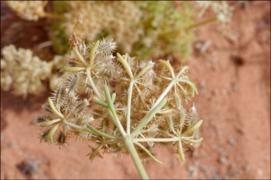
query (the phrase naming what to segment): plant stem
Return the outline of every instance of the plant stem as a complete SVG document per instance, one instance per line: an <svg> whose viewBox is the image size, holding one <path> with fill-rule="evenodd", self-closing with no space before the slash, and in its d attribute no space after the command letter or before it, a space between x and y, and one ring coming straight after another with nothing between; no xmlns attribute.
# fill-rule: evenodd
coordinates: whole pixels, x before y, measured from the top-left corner
<svg viewBox="0 0 271 180"><path fill-rule="evenodd" d="M77 47L73 47L72 51L73 49L73 51L76 55L84 64L85 65L87 66L87 64L85 60L78 50Z"/></svg>
<svg viewBox="0 0 271 180"><path fill-rule="evenodd" d="M188 27L187 30L189 30L196 27L203 25L210 22L218 20L217 19L217 17L213 17L208 19L207 19L200 22L194 24Z"/></svg>
<svg viewBox="0 0 271 180"><path fill-rule="evenodd" d="M131 134L133 137L139 134L139 133L149 122L158 111L166 104L167 100L165 97L160 103L148 112L140 122L138 126L136 128Z"/></svg>
<svg viewBox="0 0 271 180"><path fill-rule="evenodd" d="M137 142L134 142L134 144L138 145L141 149L142 147L142 151L143 149L152 159L161 164L163 164L163 163L154 157L144 146Z"/></svg>
<svg viewBox="0 0 271 180"><path fill-rule="evenodd" d="M71 123L66 120L64 120L63 123L67 125L76 129L85 131L97 134L104 137L116 140L122 140L118 137L109 135L105 133L99 131L93 127L91 125L87 124L88 128L85 128Z"/></svg>
<svg viewBox="0 0 271 180"><path fill-rule="evenodd" d="M129 153L131 156L136 167L139 174L142 179L149 179L147 174L142 163L136 150L132 141L132 137L129 135L128 135L124 137L124 142L126 147L129 152Z"/></svg>
<svg viewBox="0 0 271 180"><path fill-rule="evenodd" d="M99 100L102 101L103 101L103 100L100 93L96 87L91 77L90 72L90 68L87 68L86 72L87 74L88 79L93 90L96 95L97 97L98 95Z"/></svg>
<svg viewBox="0 0 271 180"><path fill-rule="evenodd" d="M132 80L131 79L129 88L128 92L128 96L127 111L127 131L126 129L127 134L130 134L130 126L131 120L130 115L131 117L130 113L131 115L131 105L132 93L134 81Z"/></svg>
<svg viewBox="0 0 271 180"><path fill-rule="evenodd" d="M50 99L52 98L48 98L48 102L50 107L55 114L62 118L64 117L61 113L57 111L54 105L52 100Z"/></svg>
<svg viewBox="0 0 271 180"><path fill-rule="evenodd" d="M173 142L178 141L182 138L178 137L175 137L177 138L142 138L138 139L140 138L135 138L134 141L139 142Z"/></svg>
<svg viewBox="0 0 271 180"><path fill-rule="evenodd" d="M115 125L116 125L120 132L121 132L122 136L125 136L126 134L115 111L113 104L109 104L109 107L111 108L106 108ZM90 66L86 71L88 79L92 88L93 88L94 92L98 97L100 101L103 101L102 97L100 93L96 87L91 77L90 72Z"/></svg>
<svg viewBox="0 0 271 180"><path fill-rule="evenodd" d="M156 101L154 105L152 106L151 110L156 107L156 105L160 103L162 100L167 94L175 83L178 83L174 80L172 80L168 85L167 87L159 97Z"/></svg>

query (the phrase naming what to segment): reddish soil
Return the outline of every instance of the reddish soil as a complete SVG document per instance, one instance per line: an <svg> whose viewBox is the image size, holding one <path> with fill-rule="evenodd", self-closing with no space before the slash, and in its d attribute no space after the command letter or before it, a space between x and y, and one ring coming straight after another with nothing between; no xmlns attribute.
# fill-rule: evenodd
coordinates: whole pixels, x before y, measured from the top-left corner
<svg viewBox="0 0 271 180"><path fill-rule="evenodd" d="M161 165L151 160L147 161L145 166L150 178L161 179L183 179L193 178L198 179L205 178L212 179L216 178L223 179L270 179L270 2L253 1L248 3L230 2L235 8L232 22L223 28L220 23L216 22L202 27L197 32L202 44L210 40L211 44L205 53L201 53L195 42L195 52L189 63L190 69L190 76L198 81L199 95L193 99L200 113L200 118L204 120L200 134L205 140L192 151L186 152L186 162L182 163L176 154L171 154L171 148L157 148L157 158L165 164ZM37 135L40 130L32 123L37 115L41 110L40 106L50 94L45 90L42 94L35 96L29 96L25 99L15 96L10 92L1 91L1 179L116 179L125 178L129 179L139 178L136 170L130 157L126 155L118 158L111 154L104 154L104 159L96 158L92 162L85 156L91 151L88 147L89 142L74 139L70 141L68 146L59 150L57 146L39 142ZM6 45L12 43L19 47L33 48L40 43L48 40L46 33L47 21L43 19L37 22L31 22L20 20L12 11L5 7L5 3L1 3L1 48ZM16 22L20 29L15 32L13 27ZM43 51L51 51L49 47Z"/></svg>

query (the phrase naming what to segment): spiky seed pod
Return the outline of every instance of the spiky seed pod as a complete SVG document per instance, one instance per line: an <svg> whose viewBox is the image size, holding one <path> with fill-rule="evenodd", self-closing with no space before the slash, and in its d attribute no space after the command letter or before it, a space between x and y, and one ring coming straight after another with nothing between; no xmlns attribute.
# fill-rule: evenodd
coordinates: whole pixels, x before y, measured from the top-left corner
<svg viewBox="0 0 271 180"><path fill-rule="evenodd" d="M77 134L77 137L84 139L91 139L92 137L92 133L87 132L85 131L79 130L75 130L73 131L76 136Z"/></svg>
<svg viewBox="0 0 271 180"><path fill-rule="evenodd" d="M41 124L45 122L49 121L49 120L48 116L44 115L40 116L41 115L37 116L37 118L36 122L39 124Z"/></svg>
<svg viewBox="0 0 271 180"><path fill-rule="evenodd" d="M43 139L44 141L46 137L49 133L50 131L50 128L48 128L44 130L43 131L40 135L40 141L41 143Z"/></svg>
<svg viewBox="0 0 271 180"><path fill-rule="evenodd" d="M89 101L86 99L85 98L82 102L78 103L78 104L74 110L73 113L74 115L81 114L86 108L89 104Z"/></svg>
<svg viewBox="0 0 271 180"><path fill-rule="evenodd" d="M57 145L61 148L67 144L68 136L65 130L64 130L62 131L61 131L57 134L56 139Z"/></svg>
<svg viewBox="0 0 271 180"><path fill-rule="evenodd" d="M53 111L49 105L48 103L44 103L42 106L42 110L43 109L49 113L52 114L53 112Z"/></svg>
<svg viewBox="0 0 271 180"><path fill-rule="evenodd" d="M78 87L79 83L80 74L70 74L70 75L67 82L66 87L66 92L69 93L72 91L76 91Z"/></svg>
<svg viewBox="0 0 271 180"><path fill-rule="evenodd" d="M56 92L56 96L55 94L56 99L55 100L56 108L60 109L59 108L64 104L62 104L65 96L66 91L65 93L65 89L63 85L60 85L58 90Z"/></svg>
<svg viewBox="0 0 271 180"><path fill-rule="evenodd" d="M102 41L101 41L97 49L97 53L101 53L106 55L110 55L116 48L116 44L111 37L107 42L104 38Z"/></svg>
<svg viewBox="0 0 271 180"><path fill-rule="evenodd" d="M186 126L190 126L194 124L198 121L198 118L197 111L194 105L189 109L189 114L186 122L185 123Z"/></svg>

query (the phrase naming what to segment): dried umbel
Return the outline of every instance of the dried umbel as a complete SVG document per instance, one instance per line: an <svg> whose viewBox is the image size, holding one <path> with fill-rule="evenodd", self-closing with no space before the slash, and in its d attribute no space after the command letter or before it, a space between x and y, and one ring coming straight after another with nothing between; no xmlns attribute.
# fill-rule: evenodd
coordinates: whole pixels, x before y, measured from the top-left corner
<svg viewBox="0 0 271 180"><path fill-rule="evenodd" d="M127 1L89 1L80 1L82 2L74 1L66 2L69 6L69 11L65 15L65 26L66 34L71 34L74 28L74 24L77 20L79 14L85 21L83 27L78 27L77 32L78 35L85 38L90 41L93 41L96 37L101 35L101 33L108 33L110 38L116 39L120 46L121 44L124 51L131 51L132 45L139 39L139 35L140 31L138 25L139 19L141 15L139 10L133 2Z"/></svg>
<svg viewBox="0 0 271 180"><path fill-rule="evenodd" d="M149 157L160 163L153 155L154 147L160 144L163 145L174 146L181 159L185 160L184 152L193 144L201 142L203 139L198 137L198 130L202 123L202 120L198 121L197 111L194 105L187 111L184 107L184 103L198 93L194 83L189 78L187 74L188 69L187 65L176 71L168 61L161 60L157 63L151 61L145 62L136 61L127 54L121 55L117 53L117 57L112 56L112 52L116 48L116 44L111 40L108 41L102 40L87 46L74 32L71 40L70 38L70 54L68 60L68 65L62 68L61 72L69 72L69 76L56 90L53 96L48 99L48 103L43 104L43 109L47 112L37 118L37 123L44 129L40 136L41 140L55 142L61 147L65 145L68 139L68 134L72 134L93 142L97 143L97 147L93 148L89 155L91 160L97 156L102 156L100 152L105 152L119 154L125 152L130 154L141 177L147 179L148 177L140 160ZM82 88L86 90L87 94L80 92Z"/></svg>
<svg viewBox="0 0 271 180"><path fill-rule="evenodd" d="M13 92L17 95L23 95L25 98L29 92L31 94L36 94L40 92L43 88L42 81L49 77L51 73L52 64L45 61L40 60L37 56L33 56L32 50L28 49L24 49L20 48L17 50L14 45L10 45L3 48L2 51L3 59L1 59L1 88L7 91L8 90L13 89Z"/></svg>
<svg viewBox="0 0 271 180"><path fill-rule="evenodd" d="M47 1L7 1L8 4L10 8L11 8L18 13L19 16L24 19L29 20L37 21L40 17L42 17L46 16L46 13L44 12L44 8L47 3Z"/></svg>
<svg viewBox="0 0 271 180"><path fill-rule="evenodd" d="M228 5L226 1L197 1L198 5L202 8L201 12L199 13L199 17L201 17L209 7L211 7L213 11L217 14L216 19L224 23L227 23L231 21L232 15L233 7Z"/></svg>
<svg viewBox="0 0 271 180"><path fill-rule="evenodd" d="M52 27L51 38L56 45L54 47L57 52L61 53L65 52L63 45L67 43L68 40L65 34L71 34L74 29L74 24L77 20L79 13L84 22L84 27L78 27L77 34L81 37L91 42L101 38L111 39L112 38L116 40L118 44L118 50L124 52L128 52L140 59L148 59L151 57L158 57L170 54L179 53L182 57L182 61L187 60L190 54L191 43L197 39L188 27L193 25L197 14L190 2L182 2L177 6L171 1L160 1L156 2L146 1L138 1L134 2L122 1L89 2L75 1L73 2L54 2L55 13L61 14L65 13L65 17L62 23L57 23Z"/></svg>
<svg viewBox="0 0 271 180"><path fill-rule="evenodd" d="M192 31L188 28L195 23L197 13L194 8L191 2L180 2L177 4L172 1L159 1L155 2L151 1L140 1L136 3L142 13L139 24L138 25L143 31L140 37L140 40L135 43L131 53L132 55L142 59L152 57L163 57L169 54L179 53L182 59L178 60L184 62L190 56L191 52L191 45L196 39Z"/></svg>

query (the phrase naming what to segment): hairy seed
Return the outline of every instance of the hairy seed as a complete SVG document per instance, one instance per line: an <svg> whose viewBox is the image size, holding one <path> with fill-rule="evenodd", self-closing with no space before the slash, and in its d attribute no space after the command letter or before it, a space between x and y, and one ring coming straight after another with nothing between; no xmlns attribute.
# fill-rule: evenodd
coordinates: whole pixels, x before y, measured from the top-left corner
<svg viewBox="0 0 271 180"><path fill-rule="evenodd" d="M78 114L82 112L89 104L89 103L85 98L84 101L77 106L74 111L74 114Z"/></svg>
<svg viewBox="0 0 271 180"><path fill-rule="evenodd" d="M66 133L65 131L62 131L58 134L57 141L60 146L63 146L66 142L67 138Z"/></svg>
<svg viewBox="0 0 271 180"><path fill-rule="evenodd" d="M37 123L40 124L41 124L49 120L47 116L38 116L37 119Z"/></svg>
<svg viewBox="0 0 271 180"><path fill-rule="evenodd" d="M61 101L64 96L65 92L63 87L61 84L60 86L56 93L56 106L58 109L61 105Z"/></svg>
<svg viewBox="0 0 271 180"><path fill-rule="evenodd" d="M46 111L50 113L53 113L53 111L48 103L44 103L42 106L42 110L43 109Z"/></svg>
<svg viewBox="0 0 271 180"><path fill-rule="evenodd" d="M68 93L72 91L73 90L75 90L78 83L78 75L77 74L75 75L70 79L69 80L67 85L67 89Z"/></svg>
<svg viewBox="0 0 271 180"><path fill-rule="evenodd" d="M47 130L44 130L40 137L40 141L41 143L44 138L45 140L45 138L48 134L50 131L50 129L45 129Z"/></svg>

